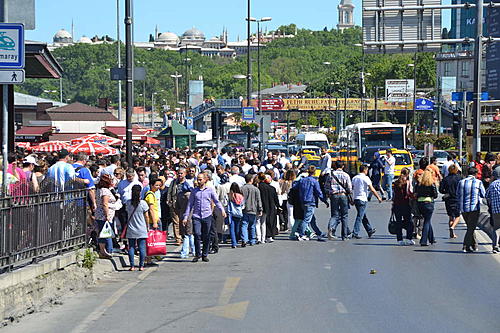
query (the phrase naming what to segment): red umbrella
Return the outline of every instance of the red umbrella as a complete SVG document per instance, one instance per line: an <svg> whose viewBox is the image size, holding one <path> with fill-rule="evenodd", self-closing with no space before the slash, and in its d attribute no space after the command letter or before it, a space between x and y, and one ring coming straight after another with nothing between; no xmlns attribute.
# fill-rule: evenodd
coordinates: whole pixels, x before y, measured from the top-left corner
<svg viewBox="0 0 500 333"><path fill-rule="evenodd" d="M89 135L73 139L71 142L73 145L85 142L93 142L101 144L105 144L113 146L120 146L123 144L123 140L100 134L95 134Z"/></svg>
<svg viewBox="0 0 500 333"><path fill-rule="evenodd" d="M69 148L69 143L62 141L47 141L49 142L44 142L39 144L39 145L32 147L32 151L41 152L52 152L59 151L65 148Z"/></svg>
<svg viewBox="0 0 500 333"><path fill-rule="evenodd" d="M160 140L150 137L147 137L145 143L149 145L160 145Z"/></svg>
<svg viewBox="0 0 500 333"><path fill-rule="evenodd" d="M112 155L116 155L118 154L118 150L114 148L94 142L82 142L82 143L69 147L68 149L70 153L77 153L82 152L88 154L97 154Z"/></svg>
<svg viewBox="0 0 500 333"><path fill-rule="evenodd" d="M30 146L30 142L15 142L15 145L18 147L28 149L26 148L30 148L31 144Z"/></svg>

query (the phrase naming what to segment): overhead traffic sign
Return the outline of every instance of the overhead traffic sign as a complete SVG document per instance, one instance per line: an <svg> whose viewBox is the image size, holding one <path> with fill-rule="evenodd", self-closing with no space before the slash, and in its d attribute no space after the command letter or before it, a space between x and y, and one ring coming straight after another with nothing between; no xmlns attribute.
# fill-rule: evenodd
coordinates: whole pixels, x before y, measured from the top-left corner
<svg viewBox="0 0 500 333"><path fill-rule="evenodd" d="M0 70L0 84L20 84L24 83L25 79L25 71L21 69L22 70Z"/></svg>
<svg viewBox="0 0 500 333"><path fill-rule="evenodd" d="M0 69L20 69L24 68L25 62L24 33L24 27L22 24L14 23L0 23Z"/></svg>
<svg viewBox="0 0 500 333"><path fill-rule="evenodd" d="M463 92L452 92L452 101L463 101L464 97ZM489 93L487 92L482 92L481 96L481 100L488 100L489 98ZM471 92L467 92L466 95L466 100L469 101L473 101L473 93Z"/></svg>
<svg viewBox="0 0 500 333"><path fill-rule="evenodd" d="M255 108L253 107L243 107L242 110L242 120L244 120L253 121L255 118Z"/></svg>

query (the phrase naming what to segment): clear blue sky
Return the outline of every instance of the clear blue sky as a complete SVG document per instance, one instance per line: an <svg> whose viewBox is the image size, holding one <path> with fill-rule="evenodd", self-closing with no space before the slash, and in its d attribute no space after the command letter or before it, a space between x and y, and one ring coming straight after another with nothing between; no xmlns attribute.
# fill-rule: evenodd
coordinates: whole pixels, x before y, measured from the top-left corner
<svg viewBox="0 0 500 333"><path fill-rule="evenodd" d="M236 40L238 35L243 39L246 34L245 20L247 0L186 0L182 1L162 0L134 0L135 16L135 41L147 41L149 34L153 32L157 23L160 31L171 31L179 35L188 29L194 26L203 31L207 38L220 34L224 26L228 28L230 40ZM95 35L105 35L116 36L116 0L36 0L36 29L27 33L27 39L51 42L53 35L61 28L71 31L72 18L74 22L74 29L77 40L83 35L91 37ZM274 21L266 23L263 27L274 29L281 25L292 23L297 24L299 28L306 28L318 30L325 27L332 28L337 24L337 6L340 0L252 0L252 17L272 16ZM361 0L354 0L355 7L355 23L361 26ZM123 22L123 6L124 0L120 0L122 5L121 14L121 22Z"/></svg>

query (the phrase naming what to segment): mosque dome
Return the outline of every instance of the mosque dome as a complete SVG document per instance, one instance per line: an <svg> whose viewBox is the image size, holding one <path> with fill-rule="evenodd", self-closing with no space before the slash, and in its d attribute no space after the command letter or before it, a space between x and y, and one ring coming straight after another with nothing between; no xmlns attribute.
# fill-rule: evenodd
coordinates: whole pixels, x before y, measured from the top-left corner
<svg viewBox="0 0 500 333"><path fill-rule="evenodd" d="M78 43L87 44L92 44L92 40L88 37L87 36L83 36L79 39Z"/></svg>
<svg viewBox="0 0 500 333"><path fill-rule="evenodd" d="M178 36L174 33L170 32L163 32L158 36L156 41L159 42L169 44L178 44L179 40Z"/></svg>
<svg viewBox="0 0 500 333"><path fill-rule="evenodd" d="M205 36L203 32L198 29L193 27L194 28L192 28L188 30L182 35L183 39L205 39Z"/></svg>
<svg viewBox="0 0 500 333"><path fill-rule="evenodd" d="M54 43L71 43L73 40L72 35L67 31L63 29L61 29L54 35L53 39Z"/></svg>

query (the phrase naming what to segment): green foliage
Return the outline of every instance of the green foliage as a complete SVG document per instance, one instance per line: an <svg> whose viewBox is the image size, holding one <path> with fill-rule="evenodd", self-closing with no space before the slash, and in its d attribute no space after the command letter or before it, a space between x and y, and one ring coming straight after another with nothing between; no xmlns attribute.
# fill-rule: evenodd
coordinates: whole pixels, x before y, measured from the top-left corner
<svg viewBox="0 0 500 333"><path fill-rule="evenodd" d="M421 150L425 148L424 147L426 143L430 143L435 144L436 140L438 139L436 135L428 133L418 133L416 136L414 145L417 149Z"/></svg>
<svg viewBox="0 0 500 333"><path fill-rule="evenodd" d="M257 123L243 121L240 126L241 130L247 133L254 134L255 134L258 132L259 126Z"/></svg>
<svg viewBox="0 0 500 333"><path fill-rule="evenodd" d="M92 270L97 260L98 256L96 252L94 252L92 248L85 248L84 252L82 257L81 252L77 252L77 264L82 267ZM81 259L81 264L80 262Z"/></svg>
<svg viewBox="0 0 500 333"><path fill-rule="evenodd" d="M456 146L456 140L451 136L445 135L441 135L440 137L436 139L435 144L435 148L438 149L445 150L453 148Z"/></svg>
<svg viewBox="0 0 500 333"><path fill-rule="evenodd" d="M281 38L268 43L261 53L261 88L271 87L273 83L303 83L308 85L307 96L312 97L323 97L329 95L334 98L343 97L347 90L349 97L359 97L361 89L360 71L364 70L372 74L366 77L367 95L374 96L374 86L383 86L386 79L413 78L413 68L406 65L414 62L413 55L367 55L363 57L361 47L353 45L362 42L362 33L359 27L339 31L335 29L316 31L305 29L297 29L295 23L277 28L282 32L297 35L293 38ZM135 81L134 85L136 105L144 105L150 110L152 99L152 93L156 92L155 101L155 109L160 110L162 105L169 104L172 109L176 106L175 81L170 75L177 72L183 76L179 80L179 100L184 102L185 80L187 75L191 80L203 76L205 96L217 98L236 98L246 95L246 80L237 80L232 77L236 74L246 74L246 56L233 59L213 57L204 57L196 53L190 52L188 66L184 60L185 55L172 51L157 49L134 49L136 65L145 67L147 71L146 81ZM63 101L80 102L96 106L99 98L110 98L112 104L117 106L117 81L110 81L109 69L117 66L116 43L96 45L79 44L54 50L53 54L64 69L63 86ZM57 99L59 91L59 82L55 80L28 79L24 85L16 86L19 91L41 97ZM431 54L418 53L416 73L418 87L435 87L435 63ZM256 72L254 76L252 91L257 91ZM126 51L122 47L122 60ZM43 91L58 91L55 93L47 93ZM252 58L256 61L256 55L252 53ZM254 73L257 67L254 62ZM349 121L358 121L354 118Z"/></svg>

